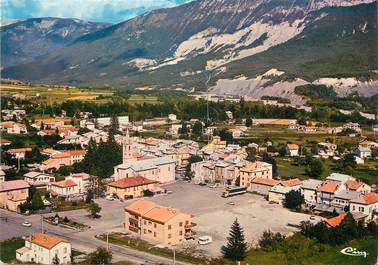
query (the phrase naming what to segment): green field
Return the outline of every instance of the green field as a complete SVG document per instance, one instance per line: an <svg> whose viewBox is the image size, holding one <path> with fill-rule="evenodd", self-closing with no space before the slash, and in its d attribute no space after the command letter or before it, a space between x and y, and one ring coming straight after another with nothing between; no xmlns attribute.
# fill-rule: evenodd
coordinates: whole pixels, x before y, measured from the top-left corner
<svg viewBox="0 0 378 265"><path fill-rule="evenodd" d="M1 242L0 245L0 260L5 263L12 264L16 264L16 250L24 246L24 240L20 238L14 238Z"/></svg>
<svg viewBox="0 0 378 265"><path fill-rule="evenodd" d="M366 238L368 239L354 240L349 242L342 246L333 247L317 243L313 240L307 239L295 242L290 242L287 249L276 251L267 252L263 251L253 251L249 252L247 257L242 264L264 265L266 264L299 265L371 265L376 264L377 256L377 239L371 238ZM361 257L346 256L339 251L346 247L354 247L361 251L366 251L368 254L367 258Z"/></svg>
<svg viewBox="0 0 378 265"><path fill-rule="evenodd" d="M36 86L20 85L4 84L0 84L1 94L19 94L24 96L28 99L34 102L38 103L42 103L42 102L50 104L57 103L61 103L68 100L76 100L92 102L100 103L104 103L108 102L113 95L114 91L107 89L92 89L74 88L58 87Z"/></svg>

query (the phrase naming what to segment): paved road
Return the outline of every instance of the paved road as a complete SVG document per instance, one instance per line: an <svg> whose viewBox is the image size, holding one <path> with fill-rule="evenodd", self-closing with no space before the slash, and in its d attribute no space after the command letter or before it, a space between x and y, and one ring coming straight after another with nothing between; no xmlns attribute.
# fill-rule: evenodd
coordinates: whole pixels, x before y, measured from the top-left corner
<svg viewBox="0 0 378 265"><path fill-rule="evenodd" d="M28 216L24 216L11 212L0 210L0 228L1 226L0 241L2 241L14 237L28 236L41 231L41 216L37 215ZM98 247L106 247L106 243L93 237L100 232L91 229L81 232L44 223L43 226L45 232L57 235L69 240L74 248L80 251L86 252L86 253L94 251ZM172 260L132 249L111 244L108 245L113 254L113 261L120 261L125 260L140 264L173 264ZM25 227L21 224L26 220L32 223L32 227ZM177 262L175 263L184 265L189 263ZM102 230L106 232L106 227Z"/></svg>

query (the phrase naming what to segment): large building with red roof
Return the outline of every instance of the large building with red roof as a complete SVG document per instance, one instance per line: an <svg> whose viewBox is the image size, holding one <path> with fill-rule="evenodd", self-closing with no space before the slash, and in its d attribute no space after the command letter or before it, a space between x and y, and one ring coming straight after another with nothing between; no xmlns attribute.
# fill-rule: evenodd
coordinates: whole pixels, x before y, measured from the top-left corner
<svg viewBox="0 0 378 265"><path fill-rule="evenodd" d="M170 245L174 245L182 243L187 239L193 238L195 232L191 230L196 224L192 222L192 214L184 213L177 209L157 205L153 202L144 200L138 200L133 202L125 207L125 227L129 232L151 241Z"/></svg>
<svg viewBox="0 0 378 265"><path fill-rule="evenodd" d="M123 178L108 184L108 189L107 193L112 196L117 197L121 199L125 199L139 197L143 196L146 190L153 191L155 188L155 184L158 181L148 179L141 176L137 176L135 177Z"/></svg>

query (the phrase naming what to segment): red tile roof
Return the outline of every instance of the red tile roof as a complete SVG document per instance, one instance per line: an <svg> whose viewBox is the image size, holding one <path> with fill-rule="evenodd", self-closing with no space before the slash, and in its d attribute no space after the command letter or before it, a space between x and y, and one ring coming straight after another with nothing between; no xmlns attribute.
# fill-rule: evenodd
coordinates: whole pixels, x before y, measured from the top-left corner
<svg viewBox="0 0 378 265"><path fill-rule="evenodd" d="M282 182L283 185L289 187L297 186L302 184L302 180L301 180L297 178L293 178L295 179L291 179L283 181Z"/></svg>
<svg viewBox="0 0 378 265"><path fill-rule="evenodd" d="M139 186L146 185L154 183L157 183L157 181L152 180L139 176L135 177L133 177L120 179L114 182L112 182L108 184L109 186L118 188L122 189Z"/></svg>
<svg viewBox="0 0 378 265"><path fill-rule="evenodd" d="M55 236L47 234L43 234L39 233L39 234L32 235L31 237L27 238L27 240L33 243L48 249L54 248L53 247L62 242L64 242L68 243L66 240L60 237Z"/></svg>
<svg viewBox="0 0 378 265"><path fill-rule="evenodd" d="M30 152L33 150L30 148L12 148L14 149L9 149L8 152L11 153L21 153Z"/></svg>
<svg viewBox="0 0 378 265"><path fill-rule="evenodd" d="M28 183L26 181L22 180L13 180L11 181L5 181L0 183L0 190L1 192L6 191L16 190L21 189L25 189L30 187Z"/></svg>
<svg viewBox="0 0 378 265"><path fill-rule="evenodd" d="M340 184L340 182L334 181L328 181L324 183L323 183L318 187L317 192L320 192L333 193L339 188Z"/></svg>
<svg viewBox="0 0 378 265"><path fill-rule="evenodd" d="M70 187L77 186L77 185L74 181L70 180L65 180L61 181L52 183L52 185L57 186L62 188L66 187Z"/></svg>
<svg viewBox="0 0 378 265"><path fill-rule="evenodd" d="M251 181L253 182L251 183L258 184L269 186L274 186L280 182L278 181L273 179L259 178L255 178Z"/></svg>
<svg viewBox="0 0 378 265"><path fill-rule="evenodd" d="M12 142L8 140L3 138L0 138L0 143L1 145L5 144L3 145L9 144Z"/></svg>
<svg viewBox="0 0 378 265"><path fill-rule="evenodd" d="M176 209L165 207L155 207L144 215L143 217L150 220L155 221L159 223L165 223L180 213L180 211Z"/></svg>
<svg viewBox="0 0 378 265"><path fill-rule="evenodd" d="M142 215L144 214L150 210L155 207L156 204L153 202L145 200L138 200L125 207L125 211L131 212L135 214Z"/></svg>
<svg viewBox="0 0 378 265"><path fill-rule="evenodd" d="M356 199L351 200L351 202L356 203L363 204L367 205L376 203L377 201L378 203L378 194L373 192L371 192L365 195L361 195Z"/></svg>
<svg viewBox="0 0 378 265"><path fill-rule="evenodd" d="M339 226L346 216L346 213L342 213L344 214L341 214L335 217L327 219L326 222L329 226L334 227Z"/></svg>
<svg viewBox="0 0 378 265"><path fill-rule="evenodd" d="M364 184L363 182L355 180L349 180L346 182L346 186L349 188L347 189L356 190Z"/></svg>

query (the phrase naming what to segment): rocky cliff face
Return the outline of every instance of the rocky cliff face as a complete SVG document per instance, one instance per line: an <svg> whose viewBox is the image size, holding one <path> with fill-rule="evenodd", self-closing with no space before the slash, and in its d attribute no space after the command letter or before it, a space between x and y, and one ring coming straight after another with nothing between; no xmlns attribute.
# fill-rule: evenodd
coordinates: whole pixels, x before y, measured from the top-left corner
<svg viewBox="0 0 378 265"><path fill-rule="evenodd" d="M211 80L214 85L216 78L233 79L242 74L246 79L253 78L273 68L281 69L287 75L312 81L320 77L337 76L369 75L374 68L377 21L376 20L376 2L372 0L307 0L303 1L271 0L204 0L191 2L174 8L157 10L115 25L82 36L63 48L38 61L5 69L3 75L18 79L52 83L81 84L97 86L172 88L202 89L207 75L222 72Z"/></svg>

